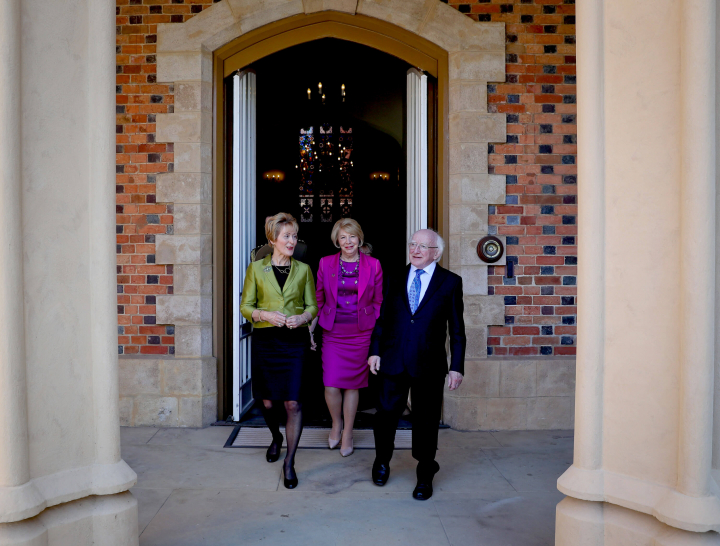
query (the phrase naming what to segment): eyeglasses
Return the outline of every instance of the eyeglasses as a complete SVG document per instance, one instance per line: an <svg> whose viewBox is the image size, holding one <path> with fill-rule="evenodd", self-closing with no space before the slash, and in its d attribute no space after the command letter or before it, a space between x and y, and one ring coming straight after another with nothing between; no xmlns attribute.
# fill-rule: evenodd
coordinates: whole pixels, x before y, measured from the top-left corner
<svg viewBox="0 0 720 546"><path fill-rule="evenodd" d="M414 251L419 248L421 252L426 252L429 248L435 249L439 247L435 246L428 246L425 244L419 244L415 242L410 242L408 245L410 251Z"/></svg>

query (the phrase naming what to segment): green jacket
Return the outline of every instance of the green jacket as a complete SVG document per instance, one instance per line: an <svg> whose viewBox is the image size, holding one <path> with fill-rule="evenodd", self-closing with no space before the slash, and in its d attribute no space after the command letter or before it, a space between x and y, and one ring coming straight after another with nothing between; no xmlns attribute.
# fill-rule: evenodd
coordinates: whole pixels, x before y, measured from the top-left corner
<svg viewBox="0 0 720 546"><path fill-rule="evenodd" d="M241 306L241 313L248 320L252 322L252 314L254 310L271 311L280 311L288 317L308 312L314 317L318 314L314 278L311 270L308 265L291 258L291 270L282 291L272 269L270 254L264 258L250 264L247 270L243 287ZM255 328L274 327L269 322L261 321L253 323Z"/></svg>

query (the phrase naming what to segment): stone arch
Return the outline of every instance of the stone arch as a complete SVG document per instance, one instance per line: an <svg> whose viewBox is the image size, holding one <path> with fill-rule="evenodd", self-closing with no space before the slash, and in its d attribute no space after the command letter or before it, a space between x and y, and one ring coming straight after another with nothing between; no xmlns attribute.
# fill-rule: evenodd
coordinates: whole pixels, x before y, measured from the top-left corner
<svg viewBox="0 0 720 546"><path fill-rule="evenodd" d="M449 267L464 278L468 345L467 373L478 375L486 372L487 325L504 324L504 297L488 295L487 266L474 254L478 240L488 233L488 205L505 203L505 177L488 174L488 143L506 141L505 115L487 112L487 83L505 81L505 32L503 23L478 23L438 0L221 0L183 24L158 24L157 79L174 85L175 104L173 113L157 115L156 141L174 143L174 172L157 176L157 202L175 203L175 234L157 236L156 264L174 264L174 295L157 296L157 322L175 325L176 347L175 361L186 359L204 370L198 375L210 382L215 362L212 354L222 351L213 334L213 279L213 155L214 135L213 88L216 52L229 43L273 23L292 18L308 17L323 12L338 12L346 16L379 20L418 36L447 52L449 89L447 175L445 186L449 189L446 204ZM489 394L478 384L469 383L461 397L446 395L445 421L460 429L503 428L488 408ZM208 384L203 401L203 414L211 412L213 389ZM501 417L505 410L500 403L494 414Z"/></svg>

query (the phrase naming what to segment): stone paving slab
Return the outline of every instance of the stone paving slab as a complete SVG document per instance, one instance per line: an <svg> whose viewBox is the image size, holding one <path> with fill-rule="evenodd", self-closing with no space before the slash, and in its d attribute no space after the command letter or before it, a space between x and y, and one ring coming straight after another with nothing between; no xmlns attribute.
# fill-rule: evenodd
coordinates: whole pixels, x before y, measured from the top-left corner
<svg viewBox="0 0 720 546"><path fill-rule="evenodd" d="M212 427L204 429L158 429L147 427L122 430L122 456L138 474L138 484L132 490L138 501L140 546L261 545L408 545L553 546L556 504L564 497L556 490L556 481L572 461L573 431L461 432L441 429L437 459L442 468L434 480L435 496L428 502L418 502L410 497L415 484L415 466L410 451L397 451L391 464L391 477L385 488L372 485L369 473L375 453L362 449L343 459L337 450L300 449L295 463L301 485L295 490L285 490L281 482L281 461L269 465L264 458L264 449L223 449L231 427Z"/></svg>

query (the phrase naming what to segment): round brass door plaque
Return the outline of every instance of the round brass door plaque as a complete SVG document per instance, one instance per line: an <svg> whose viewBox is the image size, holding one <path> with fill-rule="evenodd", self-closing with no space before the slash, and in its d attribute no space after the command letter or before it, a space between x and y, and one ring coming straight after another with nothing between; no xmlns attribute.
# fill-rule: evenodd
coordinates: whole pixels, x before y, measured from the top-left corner
<svg viewBox="0 0 720 546"><path fill-rule="evenodd" d="M480 240L477 246L477 254L481 260L487 263L494 263L501 259L504 252L504 248L500 239L494 236L486 236Z"/></svg>

